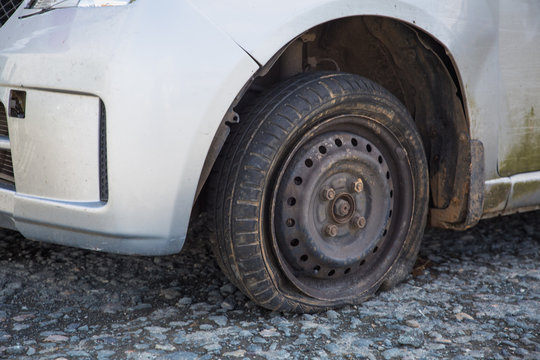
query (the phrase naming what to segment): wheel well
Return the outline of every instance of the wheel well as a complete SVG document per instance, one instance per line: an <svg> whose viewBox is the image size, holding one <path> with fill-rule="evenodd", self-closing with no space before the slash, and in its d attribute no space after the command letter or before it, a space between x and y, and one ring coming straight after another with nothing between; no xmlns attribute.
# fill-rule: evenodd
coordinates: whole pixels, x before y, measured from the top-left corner
<svg viewBox="0 0 540 360"><path fill-rule="evenodd" d="M460 228L469 227L477 221L470 219L469 190L471 186L471 149L469 127L464 106L464 100L458 74L452 60L443 46L428 34L410 24L394 19L372 16L359 16L339 19L320 25L305 32L289 43L264 66L250 84L246 85L229 113L228 118L237 113L241 115L243 111L255 97L278 82L302 72L317 70L335 70L358 74L380 84L400 99L410 112L421 134L429 166L431 222L433 226ZM212 164L217 155L210 154L207 163ZM215 138L225 138L219 134Z"/></svg>

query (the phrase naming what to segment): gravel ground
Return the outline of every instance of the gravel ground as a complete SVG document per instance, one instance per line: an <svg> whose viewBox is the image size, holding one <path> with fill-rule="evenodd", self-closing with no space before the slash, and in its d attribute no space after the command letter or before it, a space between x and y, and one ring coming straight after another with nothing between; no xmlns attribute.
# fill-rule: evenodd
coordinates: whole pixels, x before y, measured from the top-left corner
<svg viewBox="0 0 540 360"><path fill-rule="evenodd" d="M500 359L517 358L540 359L540 211L484 221L468 232L429 230L425 236L420 258L413 272L405 282L361 305L313 315L294 315L269 312L256 306L233 287L221 273L211 255L202 226L195 226L182 254L166 257L134 257L105 254L34 242L23 239L17 232L3 231L0 235L0 358L85 359L209 359L213 358L322 359L380 359L483 358Z"/></svg>

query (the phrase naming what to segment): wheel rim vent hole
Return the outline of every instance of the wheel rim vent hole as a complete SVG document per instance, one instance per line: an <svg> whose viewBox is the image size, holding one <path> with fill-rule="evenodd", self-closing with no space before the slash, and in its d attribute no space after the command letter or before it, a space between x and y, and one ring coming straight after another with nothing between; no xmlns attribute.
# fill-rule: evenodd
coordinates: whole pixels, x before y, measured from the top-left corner
<svg viewBox="0 0 540 360"><path fill-rule="evenodd" d="M328 274L329 277L333 276L335 274L335 270L330 270Z"/></svg>
<svg viewBox="0 0 540 360"><path fill-rule="evenodd" d="M289 227L293 227L295 224L295 220L291 218L290 218L286 220L286 225Z"/></svg>
<svg viewBox="0 0 540 360"><path fill-rule="evenodd" d="M290 243L291 246L295 247L299 245L299 239L295 239L297 238L293 239L292 239Z"/></svg>
<svg viewBox="0 0 540 360"><path fill-rule="evenodd" d="M344 274L346 274L350 273L351 269L352 268L347 268L344 272Z"/></svg>
<svg viewBox="0 0 540 360"><path fill-rule="evenodd" d="M386 236L387 232L387 229L385 229L383 233L383 236Z"/></svg>
<svg viewBox="0 0 540 360"><path fill-rule="evenodd" d="M313 161L310 159L306 159L305 162L306 167L310 168L311 167L313 166Z"/></svg>
<svg viewBox="0 0 540 360"><path fill-rule="evenodd" d="M319 146L319 152L322 154L326 154L327 150L325 146Z"/></svg>
<svg viewBox="0 0 540 360"><path fill-rule="evenodd" d="M342 142L340 139L335 139L335 143L337 147L341 147L343 143Z"/></svg>
<svg viewBox="0 0 540 360"><path fill-rule="evenodd" d="M378 161L381 165L383 163L383 159L382 156L378 156Z"/></svg>
<svg viewBox="0 0 540 360"><path fill-rule="evenodd" d="M290 206L294 206L296 203L296 199L294 197L290 197L289 199L288 197L287 204Z"/></svg>
<svg viewBox="0 0 540 360"><path fill-rule="evenodd" d="M360 266L363 266L364 265L366 261L364 260L363 259L360 263Z"/></svg>
<svg viewBox="0 0 540 360"><path fill-rule="evenodd" d="M301 256L300 259L302 262L306 262L308 259L308 255L305 254Z"/></svg>
<svg viewBox="0 0 540 360"><path fill-rule="evenodd" d="M358 143L357 139L353 138L351 140L351 144L356 147L358 144Z"/></svg>
<svg viewBox="0 0 540 360"><path fill-rule="evenodd" d="M378 251L378 247L377 246L373 249L373 253L376 253Z"/></svg>
<svg viewBox="0 0 540 360"><path fill-rule="evenodd" d="M386 172L386 178L389 179L390 179L390 173L388 172Z"/></svg>
<svg viewBox="0 0 540 360"><path fill-rule="evenodd" d="M304 180L300 177L295 177L294 182L297 185L301 185L303 181Z"/></svg>
<svg viewBox="0 0 540 360"><path fill-rule="evenodd" d="M393 195L393 190L391 190L390 192L390 196L392 199Z"/></svg>
<svg viewBox="0 0 540 360"><path fill-rule="evenodd" d="M318 265L314 267L313 270L313 271L316 275L320 270L321 269L319 265Z"/></svg>
<svg viewBox="0 0 540 360"><path fill-rule="evenodd" d="M387 217L391 218L392 216L392 210L389 211L389 216Z"/></svg>
<svg viewBox="0 0 540 360"><path fill-rule="evenodd" d="M369 152L373 151L372 150L372 148L370 144L367 144L366 146L366 150Z"/></svg>

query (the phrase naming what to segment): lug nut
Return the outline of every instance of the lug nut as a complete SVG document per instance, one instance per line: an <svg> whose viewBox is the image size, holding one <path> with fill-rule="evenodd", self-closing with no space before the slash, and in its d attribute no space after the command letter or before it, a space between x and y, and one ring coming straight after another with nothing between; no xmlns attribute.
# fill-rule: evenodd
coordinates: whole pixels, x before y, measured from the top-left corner
<svg viewBox="0 0 540 360"><path fill-rule="evenodd" d="M353 191L358 193L362 192L364 187L363 182L361 178L358 178L352 185L352 189Z"/></svg>
<svg viewBox="0 0 540 360"><path fill-rule="evenodd" d="M360 229L364 228L366 224L366 219L363 217L359 215L355 215L351 220L351 226L352 224L355 228Z"/></svg>
<svg viewBox="0 0 540 360"><path fill-rule="evenodd" d="M323 199L328 200L332 200L335 198L336 194L334 189L330 187L325 187L322 191L322 195Z"/></svg>
<svg viewBox="0 0 540 360"><path fill-rule="evenodd" d="M331 236L329 237L334 237L337 235L338 231L338 229L336 225L332 224L329 224L325 227L325 231L326 235Z"/></svg>

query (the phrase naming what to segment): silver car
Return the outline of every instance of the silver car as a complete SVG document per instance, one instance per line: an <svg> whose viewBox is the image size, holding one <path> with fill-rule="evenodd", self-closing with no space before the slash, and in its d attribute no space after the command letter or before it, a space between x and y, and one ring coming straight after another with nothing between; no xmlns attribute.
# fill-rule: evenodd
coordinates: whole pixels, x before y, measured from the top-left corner
<svg viewBox="0 0 540 360"><path fill-rule="evenodd" d="M180 252L191 220L204 208L213 231L213 247L218 262L231 281L254 301L272 310L304 312L361 302L380 289L388 288L405 278L414 263L426 225L459 230L474 226L481 218L538 209L540 202L540 2L533 0L455 0L443 2L427 0L307 0L262 2L242 0L219 1L201 0L1 0L0 11L0 226L15 229L30 239L124 254L161 255Z"/></svg>

